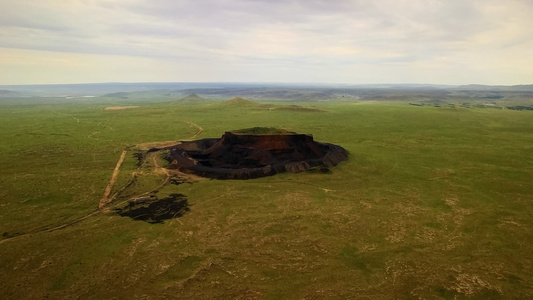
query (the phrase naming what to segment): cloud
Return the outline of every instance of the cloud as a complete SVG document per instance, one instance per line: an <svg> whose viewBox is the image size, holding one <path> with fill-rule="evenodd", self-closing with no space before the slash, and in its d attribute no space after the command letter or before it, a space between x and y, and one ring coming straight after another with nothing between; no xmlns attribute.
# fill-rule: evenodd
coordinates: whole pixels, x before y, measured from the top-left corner
<svg viewBox="0 0 533 300"><path fill-rule="evenodd" d="M378 73L388 69L392 75L405 69L404 81L433 80L423 70L439 71L428 66L442 66L441 74L450 74L447 70L454 66L463 73L476 72L489 68L480 64L493 60L493 64L506 65L507 73L499 75L505 82L513 69L525 81L533 80L525 65L532 63L529 53L533 37L530 21L533 16L533 5L524 0L471 0L381 0L377 1L273 0L158 0L86 0L56 1L2 0L0 4L0 47L12 49L44 51L59 55L72 54L106 56L165 62L169 65L185 65L216 74L224 74L224 70L231 69L246 75L234 80L261 80L278 76L283 69L285 76L276 81L307 77L304 72L320 69L324 75L319 81L351 82L363 78L338 71L366 69L370 78L380 78ZM435 80L446 81L443 76L434 76ZM181 75L174 74L171 80L180 79ZM381 77L388 82L395 78ZM478 59L478 53L483 53L483 59ZM154 62L153 69L162 65ZM515 56L523 57L519 63ZM221 75L220 82L228 77Z"/></svg>

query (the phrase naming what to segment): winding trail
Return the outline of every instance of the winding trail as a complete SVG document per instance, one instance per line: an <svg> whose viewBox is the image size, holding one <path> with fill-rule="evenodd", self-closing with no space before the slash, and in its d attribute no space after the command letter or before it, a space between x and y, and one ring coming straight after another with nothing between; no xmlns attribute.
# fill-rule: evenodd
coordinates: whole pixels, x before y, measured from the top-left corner
<svg viewBox="0 0 533 300"><path fill-rule="evenodd" d="M19 238L26 237L30 235L42 232L51 232L57 230L63 229L80 222L90 217L100 213L106 213L109 208L109 206L116 194L110 197L111 192L119 174L122 165L128 152L133 147L129 146L124 148L116 164L111 177L106 186L104 193L99 202L98 208L81 217L59 225L50 225L23 232L13 236L2 239L0 239L0 244ZM158 174L165 175L165 180L154 189L157 190L169 183L170 175L184 175L184 179L194 181L202 179L191 175L185 174L175 171L171 173L159 164L156 153L151 153L146 159L152 161L152 172ZM167 141L167 142L140 144L137 147L143 149L149 146L154 148L154 145L161 146L168 146L178 142L175 141ZM189 139L191 140L197 137L203 132L203 128L191 121L186 121L184 122L198 129ZM134 196L118 204L124 203L138 197L152 193L155 190L152 190L147 192ZM81 122L77 117L70 116L78 122ZM136 175L135 171L132 176L133 177L137 176ZM113 130L110 126L109 130Z"/></svg>
<svg viewBox="0 0 533 300"><path fill-rule="evenodd" d="M73 225L82 221L101 212L99 209L95 209L95 210L88 214L68 222L63 224L52 226L47 226L38 228L14 235L15 236L8 237L1 240L0 239L0 244L3 244L4 242L23 237L42 232L50 232L66 228L67 227Z"/></svg>
<svg viewBox="0 0 533 300"><path fill-rule="evenodd" d="M197 128L197 130L194 135L189 138L191 140L197 137L202 133L204 129L195 123L191 121L184 121L188 124Z"/></svg>
<svg viewBox="0 0 533 300"><path fill-rule="evenodd" d="M98 209L102 210L114 199L109 197L117 178L122 164L130 147L128 147L123 150L121 155L115 167L112 175L106 187L103 195L99 202ZM169 174L166 169L160 166L157 160L155 153L151 153L148 158L152 161L153 171L155 173L162 173L167 176L168 181ZM197 130L189 139L191 140L197 137L202 133L203 133L204 129L197 124L191 121L183 121L192 126L197 128ZM164 145L170 142L162 142ZM177 142L170 141L171 144Z"/></svg>

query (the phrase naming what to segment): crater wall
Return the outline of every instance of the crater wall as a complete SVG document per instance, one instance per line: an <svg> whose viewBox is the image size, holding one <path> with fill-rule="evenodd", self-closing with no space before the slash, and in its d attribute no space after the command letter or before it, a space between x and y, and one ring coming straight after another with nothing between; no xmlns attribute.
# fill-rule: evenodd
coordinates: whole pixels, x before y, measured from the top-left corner
<svg viewBox="0 0 533 300"><path fill-rule="evenodd" d="M315 168L329 168L348 158L348 153L344 148L333 144L316 142L311 135L301 134L276 134L272 135L266 134L255 135L227 132L219 139L205 139L184 142L169 149L169 153L167 157L169 164L166 168L177 169L186 173L190 173L205 177L220 179L247 179L273 175L282 172L301 172Z"/></svg>

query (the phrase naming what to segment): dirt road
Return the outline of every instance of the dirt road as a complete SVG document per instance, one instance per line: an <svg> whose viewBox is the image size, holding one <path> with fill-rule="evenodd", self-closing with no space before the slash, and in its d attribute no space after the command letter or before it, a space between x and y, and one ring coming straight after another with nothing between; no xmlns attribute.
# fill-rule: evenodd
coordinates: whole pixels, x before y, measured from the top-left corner
<svg viewBox="0 0 533 300"><path fill-rule="evenodd" d="M198 129L195 133L194 135L189 138L191 140L197 137L203 132L203 128L201 127L195 123L191 121L184 121L188 124L197 128Z"/></svg>
<svg viewBox="0 0 533 300"><path fill-rule="evenodd" d="M125 150L123 150L119 159L115 167L112 175L111 178L106 187L103 195L101 199L100 200L98 208L101 209L107 205L109 201L109 196L117 178L121 166L126 156L127 152L126 148Z"/></svg>
<svg viewBox="0 0 533 300"><path fill-rule="evenodd" d="M99 202L98 208L101 210L114 199L110 199L110 195L113 187L119 174L120 168L124 160L128 150L124 149L115 167L112 175L106 187L103 195ZM153 170L156 173L164 173L168 178L168 173L165 169L160 166L157 160L157 156L153 152L149 157L152 162ZM203 128L191 121L186 121L184 122L198 129L189 139L191 140L199 136L203 132ZM148 143L146 144L139 144L137 148L146 148L147 144L153 148L155 143ZM161 142L167 145L171 145L177 143L174 141L169 141L165 142Z"/></svg>

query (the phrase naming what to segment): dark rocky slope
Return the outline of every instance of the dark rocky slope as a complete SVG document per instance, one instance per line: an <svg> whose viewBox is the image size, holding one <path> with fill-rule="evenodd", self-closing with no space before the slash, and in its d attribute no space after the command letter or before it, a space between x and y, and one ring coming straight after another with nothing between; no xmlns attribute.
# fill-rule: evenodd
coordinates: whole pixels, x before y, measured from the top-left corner
<svg viewBox="0 0 533 300"><path fill-rule="evenodd" d="M280 172L301 172L315 168L325 169L331 167L348 158L348 152L340 146L332 144L315 142L311 135L299 134L243 134L231 132L227 132L219 139L205 139L182 142L170 149L167 158L169 162L167 168L176 169L186 173L190 173L205 177L221 179L247 179L273 175Z"/></svg>

